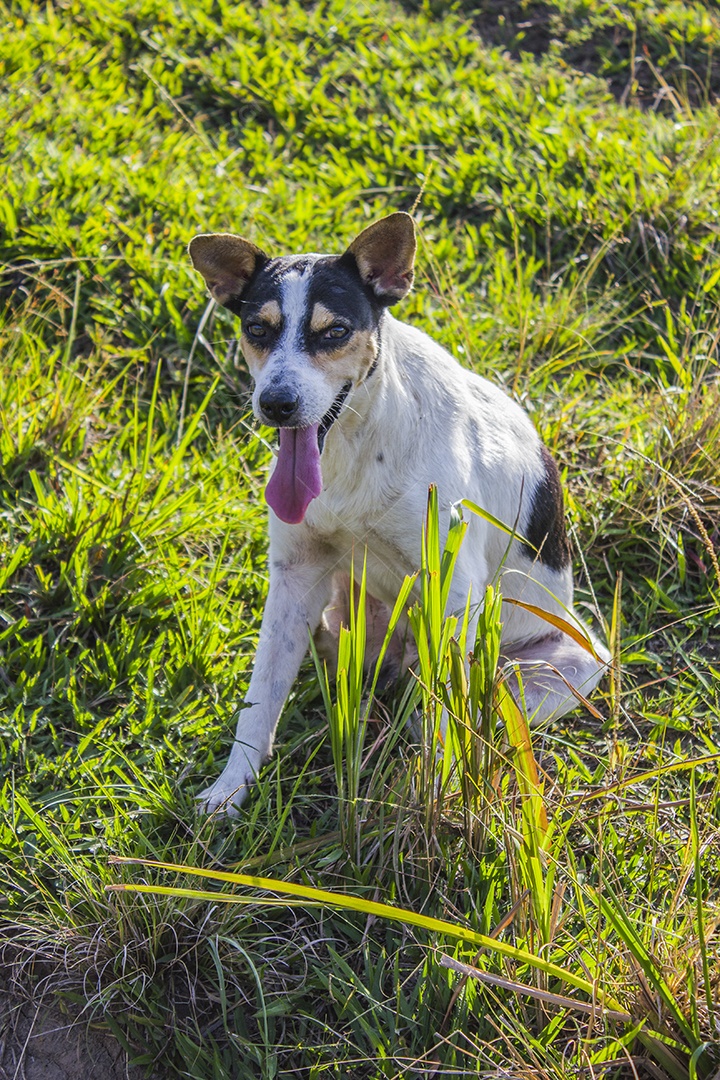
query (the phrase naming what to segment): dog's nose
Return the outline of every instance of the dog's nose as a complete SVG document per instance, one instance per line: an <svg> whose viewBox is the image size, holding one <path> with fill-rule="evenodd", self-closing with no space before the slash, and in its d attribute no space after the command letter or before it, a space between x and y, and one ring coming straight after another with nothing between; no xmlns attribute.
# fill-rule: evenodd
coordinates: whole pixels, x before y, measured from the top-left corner
<svg viewBox="0 0 720 1080"><path fill-rule="evenodd" d="M293 391L285 389L269 389L262 392L259 398L259 406L267 420L280 426L287 426L298 408L300 401L299 395Z"/></svg>

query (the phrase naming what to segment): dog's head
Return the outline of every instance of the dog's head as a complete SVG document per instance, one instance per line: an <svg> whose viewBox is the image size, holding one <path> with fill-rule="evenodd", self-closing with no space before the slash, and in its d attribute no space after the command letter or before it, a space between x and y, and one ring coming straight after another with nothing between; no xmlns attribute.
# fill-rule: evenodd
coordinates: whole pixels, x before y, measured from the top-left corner
<svg viewBox="0 0 720 1080"><path fill-rule="evenodd" d="M382 310L404 297L412 285L415 235L411 216L397 212L367 227L341 256L301 255L272 258L248 241L232 234L205 234L194 237L188 248L194 266L203 276L214 299L241 318L241 347L255 382L253 405L257 419L277 427L306 427L324 420L347 382L357 386L367 375L378 353L377 329Z"/></svg>
<svg viewBox="0 0 720 1080"><path fill-rule="evenodd" d="M369 376L378 358L379 326L383 310L406 295L412 284L416 242L412 217L397 212L367 227L340 257L309 254L272 258L246 239L230 234L202 234L193 239L188 248L194 266L203 276L213 298L241 318L241 347L254 380L253 407L257 419L281 429L280 459L272 483L288 482L294 495L282 507L281 518L301 520L308 503L321 489L319 458L327 432L340 413L351 391ZM283 462L283 445L290 447L285 454L300 462L292 473ZM304 501L297 492L301 487L309 497Z"/></svg>

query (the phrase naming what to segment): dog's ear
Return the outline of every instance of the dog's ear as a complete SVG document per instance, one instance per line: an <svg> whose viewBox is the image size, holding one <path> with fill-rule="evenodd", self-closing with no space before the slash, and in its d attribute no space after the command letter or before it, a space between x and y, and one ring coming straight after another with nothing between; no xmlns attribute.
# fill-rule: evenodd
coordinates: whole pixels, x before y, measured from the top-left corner
<svg viewBox="0 0 720 1080"><path fill-rule="evenodd" d="M347 249L346 255L354 258L362 279L376 294L381 301L388 306L403 298L410 291L414 275L413 265L416 248L414 221L408 213L396 212L374 223L361 232Z"/></svg>
<svg viewBox="0 0 720 1080"><path fill-rule="evenodd" d="M233 302L239 298L252 277L270 258L252 243L234 234L198 234L191 240L188 249L194 268L202 274L213 298L221 305L233 309Z"/></svg>

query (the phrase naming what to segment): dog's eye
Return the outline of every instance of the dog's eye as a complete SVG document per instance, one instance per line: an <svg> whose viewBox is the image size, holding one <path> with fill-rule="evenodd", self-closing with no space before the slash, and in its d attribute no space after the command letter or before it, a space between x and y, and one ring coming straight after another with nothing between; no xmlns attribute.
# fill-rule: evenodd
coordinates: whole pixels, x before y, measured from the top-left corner
<svg viewBox="0 0 720 1080"><path fill-rule="evenodd" d="M267 332L266 328L262 323L254 322L246 324L245 331L248 336L258 339L265 337Z"/></svg>
<svg viewBox="0 0 720 1080"><path fill-rule="evenodd" d="M324 335L325 339L338 340L346 337L349 333L349 329L340 324L335 324L326 331Z"/></svg>

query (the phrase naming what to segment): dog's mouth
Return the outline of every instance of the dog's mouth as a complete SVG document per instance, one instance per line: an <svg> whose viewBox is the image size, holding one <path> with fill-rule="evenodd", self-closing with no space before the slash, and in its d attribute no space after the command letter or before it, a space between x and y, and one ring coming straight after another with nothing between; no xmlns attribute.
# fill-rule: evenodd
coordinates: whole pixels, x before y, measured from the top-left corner
<svg viewBox="0 0 720 1080"><path fill-rule="evenodd" d="M339 415L353 384L347 381L320 423L301 428L279 427L280 445L275 467L266 488L265 495L267 503L280 519L290 525L302 522L310 502L322 492L322 478L320 458L326 436Z"/></svg>
<svg viewBox="0 0 720 1080"><path fill-rule="evenodd" d="M352 387L352 382L347 380L330 409L325 415L321 421L318 430L318 451L322 454L325 439L330 429L339 416L345 401Z"/></svg>

